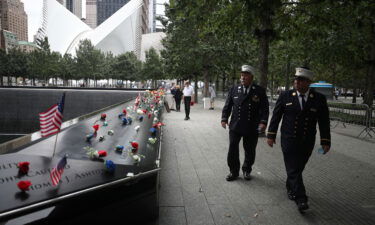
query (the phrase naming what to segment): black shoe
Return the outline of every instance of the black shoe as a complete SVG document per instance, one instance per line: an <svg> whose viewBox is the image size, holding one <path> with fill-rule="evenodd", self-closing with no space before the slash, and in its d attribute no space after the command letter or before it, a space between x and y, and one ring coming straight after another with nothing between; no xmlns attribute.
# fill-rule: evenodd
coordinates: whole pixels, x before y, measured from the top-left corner
<svg viewBox="0 0 375 225"><path fill-rule="evenodd" d="M237 174L229 173L226 178L227 181L232 181L237 179L238 177L238 175Z"/></svg>
<svg viewBox="0 0 375 225"><path fill-rule="evenodd" d="M251 180L251 175L250 177L251 172L243 172L243 176L245 180Z"/></svg>
<svg viewBox="0 0 375 225"><path fill-rule="evenodd" d="M309 207L306 199L296 199L296 202L298 209L301 213L308 209L309 209Z"/></svg>
<svg viewBox="0 0 375 225"><path fill-rule="evenodd" d="M188 120L190 120L190 117L187 117Z"/></svg>
<svg viewBox="0 0 375 225"><path fill-rule="evenodd" d="M188 120L190 118L185 117L184 120Z"/></svg>
<svg viewBox="0 0 375 225"><path fill-rule="evenodd" d="M288 192L287 190L287 195L290 200L295 200L295 196L293 192L289 190Z"/></svg>

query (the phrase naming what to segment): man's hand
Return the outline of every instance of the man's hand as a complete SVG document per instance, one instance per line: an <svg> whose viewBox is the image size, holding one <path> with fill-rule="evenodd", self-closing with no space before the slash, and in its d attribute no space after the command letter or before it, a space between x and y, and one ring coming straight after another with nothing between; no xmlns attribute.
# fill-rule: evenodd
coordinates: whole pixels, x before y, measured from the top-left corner
<svg viewBox="0 0 375 225"><path fill-rule="evenodd" d="M262 133L264 133L266 129L266 125L262 123L259 124L259 129L261 130L258 130Z"/></svg>
<svg viewBox="0 0 375 225"><path fill-rule="evenodd" d="M221 122L221 125L225 130L227 126L227 122Z"/></svg>
<svg viewBox="0 0 375 225"><path fill-rule="evenodd" d="M323 148L324 152L323 154L325 154L329 152L330 148L330 146L328 145L322 145L322 150Z"/></svg>
<svg viewBox="0 0 375 225"><path fill-rule="evenodd" d="M271 147L273 147L273 144L276 144L275 139L273 139L267 138L267 144Z"/></svg>

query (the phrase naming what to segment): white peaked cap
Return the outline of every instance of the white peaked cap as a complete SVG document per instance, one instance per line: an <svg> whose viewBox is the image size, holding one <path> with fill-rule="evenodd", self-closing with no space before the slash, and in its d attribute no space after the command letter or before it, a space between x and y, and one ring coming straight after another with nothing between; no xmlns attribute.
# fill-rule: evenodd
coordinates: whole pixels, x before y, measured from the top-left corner
<svg viewBox="0 0 375 225"><path fill-rule="evenodd" d="M299 68L301 67L297 68L296 67L296 72L295 76L298 77L303 77L309 79L311 81L313 80L313 76L314 74L311 70L303 68Z"/></svg>
<svg viewBox="0 0 375 225"><path fill-rule="evenodd" d="M255 68L251 67L253 66L247 65L242 65L241 70L241 72L245 72L249 73L253 75L255 75Z"/></svg>

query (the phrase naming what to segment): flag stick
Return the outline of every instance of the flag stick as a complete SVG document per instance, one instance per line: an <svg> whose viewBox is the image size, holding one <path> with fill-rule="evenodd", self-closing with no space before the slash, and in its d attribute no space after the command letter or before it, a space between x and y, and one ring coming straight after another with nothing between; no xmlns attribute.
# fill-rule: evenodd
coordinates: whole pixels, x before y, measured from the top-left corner
<svg viewBox="0 0 375 225"><path fill-rule="evenodd" d="M57 144L58 133L59 134L60 133L59 131L56 135L56 139L55 140L53 153L52 158L54 157Z"/></svg>

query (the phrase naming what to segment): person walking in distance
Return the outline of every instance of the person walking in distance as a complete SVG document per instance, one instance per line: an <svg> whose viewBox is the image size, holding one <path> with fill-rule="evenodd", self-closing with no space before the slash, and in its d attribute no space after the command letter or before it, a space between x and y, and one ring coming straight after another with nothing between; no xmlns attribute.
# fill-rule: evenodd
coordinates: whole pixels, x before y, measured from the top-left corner
<svg viewBox="0 0 375 225"><path fill-rule="evenodd" d="M214 110L214 102L216 97L216 93L213 87L213 85L211 85L209 86L210 102L210 106L209 110Z"/></svg>
<svg viewBox="0 0 375 225"><path fill-rule="evenodd" d="M186 83L185 81L185 86L183 90L183 99L185 107L185 119L183 120L190 120L190 116L189 118L190 112L190 106L192 99L193 96L194 98L194 90L192 86L191 86L189 81L187 81Z"/></svg>
<svg viewBox="0 0 375 225"><path fill-rule="evenodd" d="M222 112L221 124L223 128L227 128L229 117L231 117L229 128L229 148L227 157L227 161L230 172L225 179L228 181L232 181L238 178L240 169L239 150L239 143L242 137L243 139L243 146L245 153L245 158L242 167L243 175L245 180L250 180L252 176L250 176L255 159L255 152L258 140L258 134L259 130L265 131L268 122L269 110L269 105L265 89L257 85L253 84L253 80L255 72L254 68L248 65L243 65L241 68L241 84L233 86L229 91Z"/></svg>
<svg viewBox="0 0 375 225"><path fill-rule="evenodd" d="M176 111L179 112L180 112L180 109L181 101L183 94L181 90L179 85L177 85L174 92L174 99L176 103Z"/></svg>
<svg viewBox="0 0 375 225"><path fill-rule="evenodd" d="M306 67L296 68L294 85L294 89L281 93L276 103L268 129L267 136L267 143L271 148L276 142L276 136L279 124L282 118L281 133L281 146L287 175L286 184L287 195L290 200L294 200L299 211L302 212L308 209L308 199L303 181L302 174L312 152L315 144L316 132L316 125L319 124L320 136L320 143L322 147L323 154L327 153L330 149L331 144L329 111L328 109L326 97L309 87L313 79L313 72Z"/></svg>

